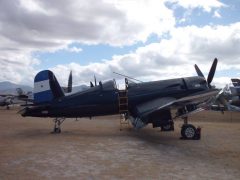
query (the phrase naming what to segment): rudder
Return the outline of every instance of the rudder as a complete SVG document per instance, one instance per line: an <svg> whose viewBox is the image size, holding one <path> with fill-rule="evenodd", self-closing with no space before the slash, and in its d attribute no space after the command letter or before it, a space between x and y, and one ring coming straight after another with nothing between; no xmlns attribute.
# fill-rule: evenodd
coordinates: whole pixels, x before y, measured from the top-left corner
<svg viewBox="0 0 240 180"><path fill-rule="evenodd" d="M53 100L64 96L64 94L56 78L53 73L49 70L45 70L40 72L35 76L34 83L34 103L40 104L41 103L45 103L53 101Z"/></svg>

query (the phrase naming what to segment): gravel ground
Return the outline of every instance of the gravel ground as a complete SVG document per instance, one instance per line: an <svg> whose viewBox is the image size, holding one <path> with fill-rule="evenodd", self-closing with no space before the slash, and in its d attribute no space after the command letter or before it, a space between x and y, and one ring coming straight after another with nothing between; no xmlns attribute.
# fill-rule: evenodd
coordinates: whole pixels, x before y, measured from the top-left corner
<svg viewBox="0 0 240 180"><path fill-rule="evenodd" d="M50 134L53 124L52 119L46 118L23 118L18 114L16 109L8 110L0 109L0 179L112 179L202 179L239 179L240 175L240 118L238 113L230 113L228 112L223 115L218 112L202 112L190 118L190 122L195 125L202 127L202 137L200 141L194 140L180 140L180 128L182 121L175 121L175 132L162 132L158 129L154 129L150 126L138 131L127 127L119 132L119 116L114 116L98 117L91 120L83 118L77 121L73 119L68 119L63 125L61 134Z"/></svg>

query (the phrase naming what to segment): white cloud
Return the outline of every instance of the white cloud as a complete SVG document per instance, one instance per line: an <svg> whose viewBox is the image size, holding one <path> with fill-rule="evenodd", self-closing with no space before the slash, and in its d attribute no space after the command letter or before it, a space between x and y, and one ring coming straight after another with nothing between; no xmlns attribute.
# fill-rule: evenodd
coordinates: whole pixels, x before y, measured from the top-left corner
<svg viewBox="0 0 240 180"><path fill-rule="evenodd" d="M65 50L73 52L81 52L81 48L73 47L70 48L67 46L73 43L92 44L109 44L115 46L120 46L129 45L141 41L145 41L150 34L155 33L160 35L174 26L175 21L172 12L166 8L162 2L158 3L142 1L138 4L128 7L127 3L118 4L118 2L96 1L91 0L87 1L63 0L56 1L32 0L21 0L17 1L0 1L0 51L1 71L0 80L9 80L17 82L24 82L29 78L29 72L35 72L33 65L37 61L31 56L33 52L54 52L60 50ZM140 11L144 9L145 17ZM157 10L163 11L159 14ZM152 13L150 8L154 8ZM21 69L25 69L23 72Z"/></svg>
<svg viewBox="0 0 240 180"><path fill-rule="evenodd" d="M215 77L212 83L214 85L219 88L223 88L227 85L225 84L230 84L231 82L231 78L227 77Z"/></svg>
<svg viewBox="0 0 240 180"><path fill-rule="evenodd" d="M42 13L46 15L50 14L50 12L53 13L53 11L48 10L50 9L46 10L46 9L42 7L40 2L35 0L19 0L20 6L21 7L24 9L33 13Z"/></svg>
<svg viewBox="0 0 240 180"><path fill-rule="evenodd" d="M79 48L74 46L72 47L68 47L67 46L66 51L73 52L77 53L82 52L82 48Z"/></svg>
<svg viewBox="0 0 240 180"><path fill-rule="evenodd" d="M166 7L163 1L146 1L142 0L136 1L106 1L102 0L96 1L92 0L86 1L77 1L73 0L65 1L61 0L57 1L23 0L18 1L4 1L0 2L0 7L1 13L0 20L2 28L0 30L1 36L14 42L22 44L27 47L34 47L39 48L43 47L48 48L57 48L62 44L68 44L74 41L82 43L93 44L103 43L117 46L130 45L139 41L146 41L147 37L153 33L160 35L174 27L175 23L173 12ZM17 36L20 32L22 36Z"/></svg>
<svg viewBox="0 0 240 180"><path fill-rule="evenodd" d="M54 52L60 50L65 50L73 52L81 52L81 49L76 47L68 48L71 43L93 44L108 44L114 46L119 46L130 45L140 41L146 41L147 37L154 33L160 35L174 27L175 23L175 19L171 10L166 7L163 2L149 1L138 1L129 6L128 1L109 1L99 0L79 1L71 0L67 1L63 0L54 1L40 0L19 0L17 1L0 1L0 61L4 62L1 68L5 69L0 76L0 80L11 80L15 79L15 82L25 82L29 75L29 71L34 72L33 64L36 64L36 59L33 59L31 55L35 52ZM19 70L20 65L23 71Z"/></svg>
<svg viewBox="0 0 240 180"><path fill-rule="evenodd" d="M67 65L60 65L52 69L58 77L61 77L63 71L69 72L70 68L73 70L76 84L83 83L88 83L92 78L94 74L101 80L120 78L113 74L113 71L122 73L144 81L153 80L175 78L197 75L193 66L196 62L207 78L207 76L214 57L219 57L219 63L217 68L216 77L218 76L218 71L233 68L240 68L239 64L240 60L239 54L240 50L240 38L239 34L240 30L240 23L236 23L229 26L207 26L200 28L195 26L191 26L178 28L171 32L171 38L160 41L162 42L150 44L144 47L138 48L135 52L119 56L115 56L110 60L105 61L98 63L94 63L84 66L74 63ZM229 78L220 76L214 80L215 84L222 87ZM66 74L64 81L66 83L67 74Z"/></svg>
<svg viewBox="0 0 240 180"><path fill-rule="evenodd" d="M180 6L181 6L187 9L201 8L205 11L208 12L212 12L210 11L214 8L218 8L225 7L226 5L218 0L169 0L169 2L176 3Z"/></svg>
<svg viewBox="0 0 240 180"><path fill-rule="evenodd" d="M122 11L125 12L126 16L130 23L132 22L140 25L141 31L142 32L136 33L135 32L135 37L143 41L146 41L148 36L153 33L154 33L160 36L165 32L167 32L173 28L175 24L175 18L173 14L173 11L167 8L164 1L159 1L151 0L147 1L143 0L130 0L132 1L126 0L123 0L119 1L113 1L115 6ZM112 2L111 0L107 2Z"/></svg>
<svg viewBox="0 0 240 180"><path fill-rule="evenodd" d="M37 51L44 52L54 52L60 50L65 50L73 52L81 52L82 48L72 47L68 46L73 43L92 44L108 44L114 46L120 46L131 45L140 41L145 42L150 35L155 34L160 37L167 31L170 35L170 39L162 39L160 43L155 43L139 48L134 52L123 55L115 55L111 59L97 63L91 63L86 66L74 63L66 65L59 65L52 68L59 80L63 82L67 82L69 70L72 69L75 80L74 84L85 83L92 78L94 73L100 80L109 79L118 77L113 75L112 71L120 72L144 80L151 80L164 79L176 77L189 76L195 74L193 67L193 63L198 63L206 74L214 57L219 57L221 64L220 69L227 69L233 67L240 69L238 52L240 51L240 24L236 23L228 26L210 26L198 27L194 26L182 27L175 27L175 19L173 11L164 4L168 1L142 0L123 0L119 1L101 0L97 1L91 0L87 1L63 0L54 1L40 0L22 0L20 1L0 1L0 53L1 69L0 80L10 80L16 82L31 82L36 71L36 64L40 62L32 57L32 53ZM196 1L188 0L184 1L176 0L169 1L190 10L194 8L200 8L207 12L214 10L218 14L218 9L225 6L221 1L213 0Z"/></svg>
<svg viewBox="0 0 240 180"><path fill-rule="evenodd" d="M218 10L215 10L214 13L213 17L220 18L221 18L221 16Z"/></svg>

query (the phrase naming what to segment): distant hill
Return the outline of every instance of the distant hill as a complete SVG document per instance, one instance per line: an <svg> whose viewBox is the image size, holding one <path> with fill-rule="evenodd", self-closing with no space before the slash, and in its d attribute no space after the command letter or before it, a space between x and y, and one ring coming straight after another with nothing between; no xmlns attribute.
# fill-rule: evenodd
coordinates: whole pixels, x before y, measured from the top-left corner
<svg viewBox="0 0 240 180"><path fill-rule="evenodd" d="M7 81L3 81L5 82L0 82L0 94L10 94L17 95L17 91L16 90L17 88L21 88L22 89L24 93L30 92L31 91L32 93L33 89L33 88L29 86L17 84ZM72 90L72 94L73 93L86 90L90 88L89 86L85 85L81 85L79 86L74 86Z"/></svg>
<svg viewBox="0 0 240 180"><path fill-rule="evenodd" d="M23 91L24 92L26 93L30 91L33 91L33 88L29 86L17 84L7 81L3 81L5 82L0 82L0 93L3 94L15 94L16 96L17 92L16 89L19 88L21 88Z"/></svg>

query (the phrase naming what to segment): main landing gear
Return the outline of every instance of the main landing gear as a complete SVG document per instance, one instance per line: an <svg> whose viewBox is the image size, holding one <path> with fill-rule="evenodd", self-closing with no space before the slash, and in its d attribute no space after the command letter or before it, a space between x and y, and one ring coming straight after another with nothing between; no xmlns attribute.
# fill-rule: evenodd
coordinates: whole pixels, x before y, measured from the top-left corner
<svg viewBox="0 0 240 180"><path fill-rule="evenodd" d="M197 127L199 128L197 128L191 124L188 124L188 117L184 117L183 120L184 118L184 124L182 126L181 131L181 135L182 135L181 139L183 139L190 140L188 139L199 140L201 137L201 128Z"/></svg>
<svg viewBox="0 0 240 180"><path fill-rule="evenodd" d="M61 124L64 122L65 118L56 118L52 121L54 121L54 128L52 133L61 133Z"/></svg>

